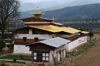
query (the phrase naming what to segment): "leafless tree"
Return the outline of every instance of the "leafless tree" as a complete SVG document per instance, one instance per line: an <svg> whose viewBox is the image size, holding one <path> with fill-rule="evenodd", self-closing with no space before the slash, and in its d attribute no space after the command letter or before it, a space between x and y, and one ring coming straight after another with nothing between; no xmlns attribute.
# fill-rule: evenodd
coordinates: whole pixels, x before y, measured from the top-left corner
<svg viewBox="0 0 100 66"><path fill-rule="evenodd" d="M15 0L0 0L0 23L1 35L4 40L5 33L4 33L7 27L7 24L13 20L16 20L16 18L19 14L20 13L19 10L19 2Z"/></svg>

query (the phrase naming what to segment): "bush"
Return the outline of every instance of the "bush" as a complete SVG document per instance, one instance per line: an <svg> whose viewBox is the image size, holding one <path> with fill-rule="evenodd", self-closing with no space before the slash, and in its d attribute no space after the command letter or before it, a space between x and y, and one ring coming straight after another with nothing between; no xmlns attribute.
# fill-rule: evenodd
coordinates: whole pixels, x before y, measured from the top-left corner
<svg viewBox="0 0 100 66"><path fill-rule="evenodd" d="M2 40L0 40L0 50L5 47L5 42Z"/></svg>
<svg viewBox="0 0 100 66"><path fill-rule="evenodd" d="M13 62L16 62L16 59L13 59Z"/></svg>

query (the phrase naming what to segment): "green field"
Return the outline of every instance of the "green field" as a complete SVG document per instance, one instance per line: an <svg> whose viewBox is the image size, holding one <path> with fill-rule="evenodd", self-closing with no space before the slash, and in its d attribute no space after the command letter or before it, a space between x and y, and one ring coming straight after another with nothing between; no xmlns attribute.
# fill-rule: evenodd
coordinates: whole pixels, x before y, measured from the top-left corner
<svg viewBox="0 0 100 66"><path fill-rule="evenodd" d="M14 60L12 59L20 60L24 60L31 61L32 57L31 56L27 56L17 55L8 55L6 56L0 57L0 59L10 59Z"/></svg>

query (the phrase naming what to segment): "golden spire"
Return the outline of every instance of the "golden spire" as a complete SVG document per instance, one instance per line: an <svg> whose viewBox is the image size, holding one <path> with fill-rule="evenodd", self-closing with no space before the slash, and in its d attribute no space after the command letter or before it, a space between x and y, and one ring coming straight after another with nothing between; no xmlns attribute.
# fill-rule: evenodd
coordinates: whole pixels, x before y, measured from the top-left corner
<svg viewBox="0 0 100 66"><path fill-rule="evenodd" d="M55 23L54 20L54 16L53 18L53 22L51 23Z"/></svg>
<svg viewBox="0 0 100 66"><path fill-rule="evenodd" d="M35 13L30 13L36 16L34 17L40 18L40 16L46 14L44 13L39 12L38 6L37 5L37 9Z"/></svg>
<svg viewBox="0 0 100 66"><path fill-rule="evenodd" d="M53 22L54 20L54 15L53 17Z"/></svg>
<svg viewBox="0 0 100 66"><path fill-rule="evenodd" d="M80 26L78 29L80 30Z"/></svg>
<svg viewBox="0 0 100 66"><path fill-rule="evenodd" d="M37 12L39 12L38 5L37 7Z"/></svg>

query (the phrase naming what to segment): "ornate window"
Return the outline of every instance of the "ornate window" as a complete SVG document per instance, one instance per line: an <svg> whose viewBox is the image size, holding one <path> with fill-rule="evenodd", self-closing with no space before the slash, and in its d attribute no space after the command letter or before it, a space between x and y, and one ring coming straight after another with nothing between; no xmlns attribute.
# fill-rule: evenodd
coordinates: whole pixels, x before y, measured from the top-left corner
<svg viewBox="0 0 100 66"><path fill-rule="evenodd" d="M36 52L32 52L33 60L37 60L37 53Z"/></svg>
<svg viewBox="0 0 100 66"><path fill-rule="evenodd" d="M42 60L45 61L49 61L49 53L42 53Z"/></svg>

